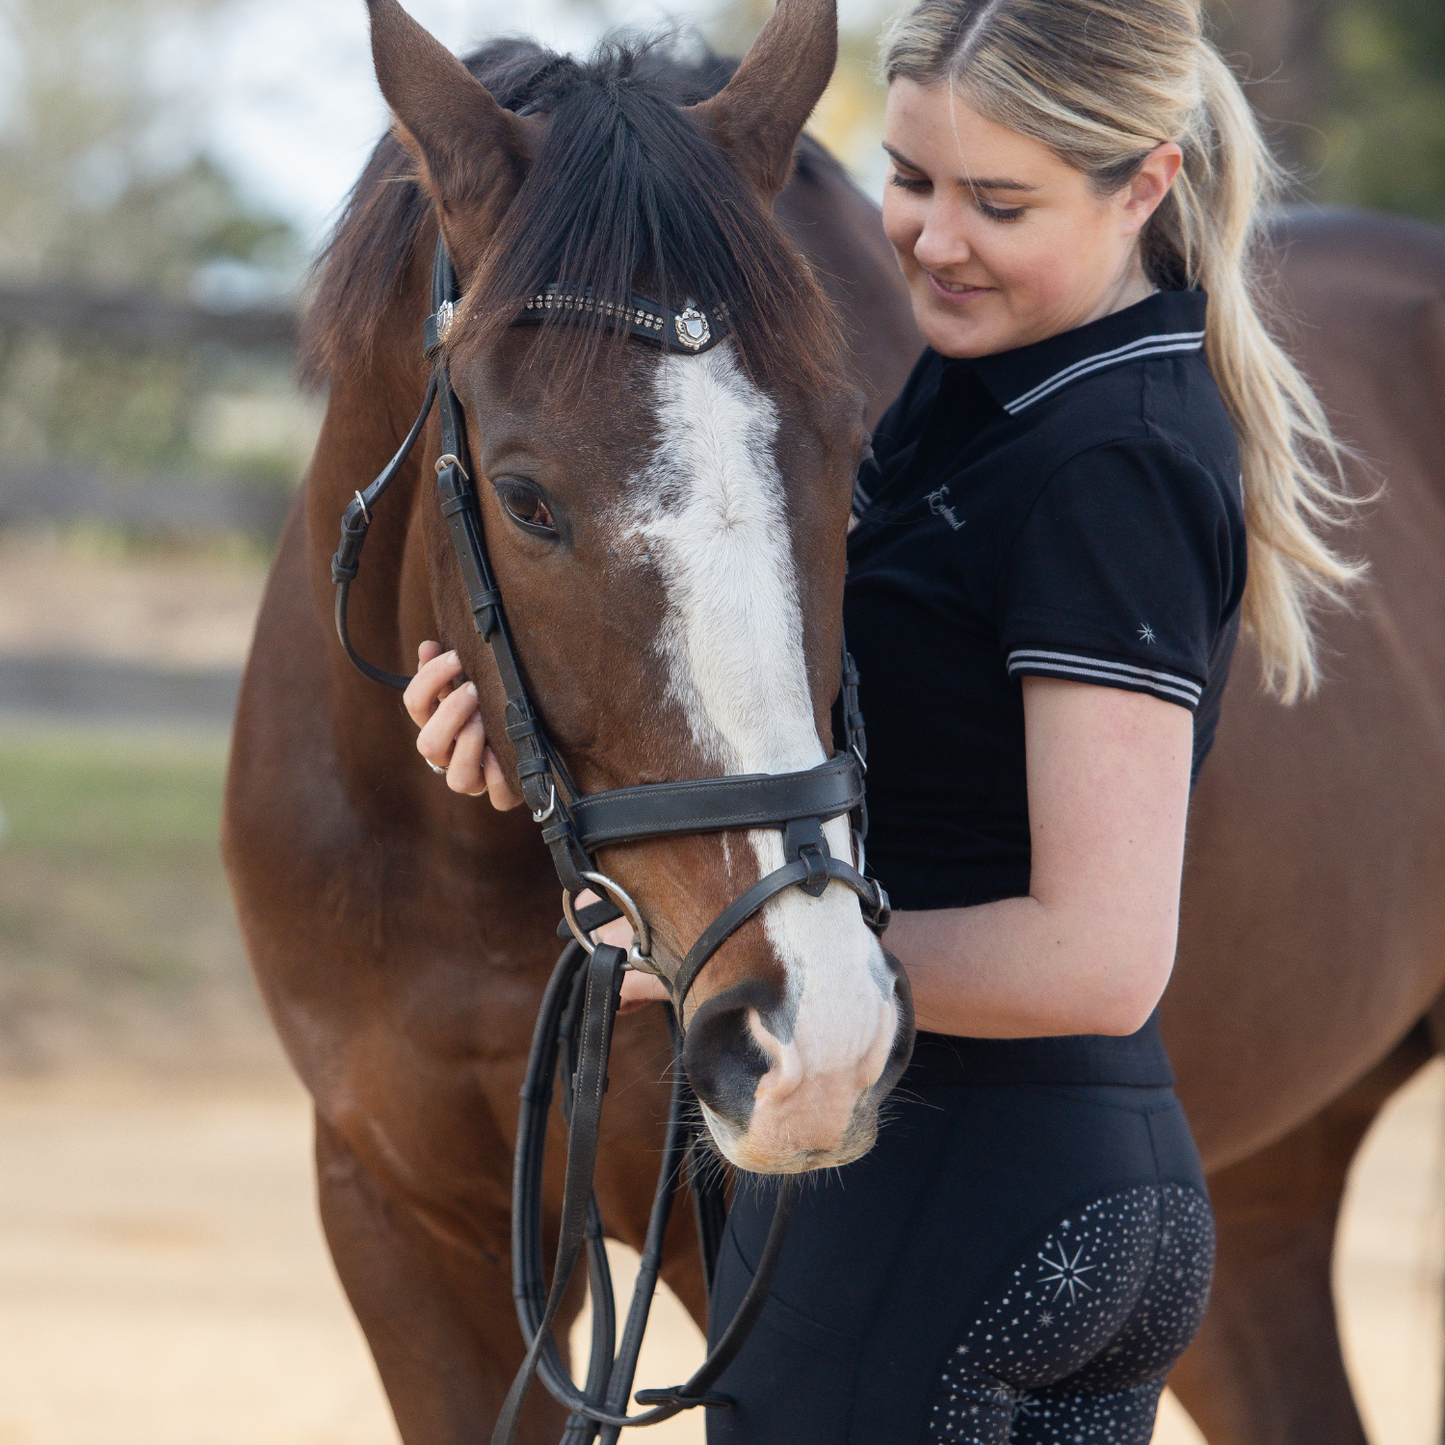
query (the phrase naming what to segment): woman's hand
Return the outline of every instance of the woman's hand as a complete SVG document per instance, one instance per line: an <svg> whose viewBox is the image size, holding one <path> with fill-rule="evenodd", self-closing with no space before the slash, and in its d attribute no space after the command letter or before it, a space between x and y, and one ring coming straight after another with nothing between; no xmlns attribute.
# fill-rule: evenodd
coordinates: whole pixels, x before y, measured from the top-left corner
<svg viewBox="0 0 1445 1445"><path fill-rule="evenodd" d="M439 643L427 639L418 648L418 672L402 694L407 711L420 730L416 745L423 758L436 768L445 769L447 786L455 792L475 796L486 792L495 808L506 810L516 807L524 800L505 775L486 738L473 682L455 687L463 669L456 651L443 653Z"/></svg>
<svg viewBox="0 0 1445 1445"><path fill-rule="evenodd" d="M633 1012L651 1003L668 1002L670 997L664 981L655 975L630 968L623 976L618 1014ZM622 927L627 927L624 921Z"/></svg>
<svg viewBox="0 0 1445 1445"><path fill-rule="evenodd" d="M418 672L402 694L407 711L420 730L416 747L426 761L445 770L447 785L455 792L475 796L486 792L495 807L508 810L524 800L507 779L487 740L478 708L475 684L455 687L463 669L455 651L443 653L439 643L427 639L418 648ZM625 1014L669 997L665 984L655 976L629 969L623 978L620 1011ZM617 919L595 931L598 940L628 950L635 935L626 919ZM584 890L575 900L579 908L600 900L592 890Z"/></svg>

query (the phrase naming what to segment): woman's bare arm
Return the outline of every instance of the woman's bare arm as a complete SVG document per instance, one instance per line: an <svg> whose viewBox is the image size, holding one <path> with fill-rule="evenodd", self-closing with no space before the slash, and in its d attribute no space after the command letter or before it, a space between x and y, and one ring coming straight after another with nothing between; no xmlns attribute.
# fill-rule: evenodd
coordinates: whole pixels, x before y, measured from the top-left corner
<svg viewBox="0 0 1445 1445"><path fill-rule="evenodd" d="M1023 680L1032 871L1029 896L962 908L895 913L884 944L907 969L920 1028L977 1037L1020 1037L1080 1033L1127 1034L1142 1026L1168 982L1175 950L1193 732L1189 711L1151 696L1055 679L1028 677Z"/></svg>

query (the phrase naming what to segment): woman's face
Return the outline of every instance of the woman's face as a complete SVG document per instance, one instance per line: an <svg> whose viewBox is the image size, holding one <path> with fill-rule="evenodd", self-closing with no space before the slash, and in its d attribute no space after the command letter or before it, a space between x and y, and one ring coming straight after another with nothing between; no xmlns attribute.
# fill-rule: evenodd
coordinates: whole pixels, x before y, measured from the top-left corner
<svg viewBox="0 0 1445 1445"><path fill-rule="evenodd" d="M899 257L919 327L930 346L949 357L976 357L1015 348L1073 328L1142 299L1152 290L1139 264L1138 233L1168 189L1183 157L1171 142L1152 151L1133 182L1112 196L1100 197L1086 177L1041 143L980 116L946 84L922 86L900 77L889 86L884 144L891 161L883 206L884 228Z"/></svg>

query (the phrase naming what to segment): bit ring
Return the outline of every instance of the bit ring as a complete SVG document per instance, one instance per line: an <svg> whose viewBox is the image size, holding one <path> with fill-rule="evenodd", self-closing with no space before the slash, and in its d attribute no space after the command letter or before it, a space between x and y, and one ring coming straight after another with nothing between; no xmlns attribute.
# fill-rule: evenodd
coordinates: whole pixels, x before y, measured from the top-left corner
<svg viewBox="0 0 1445 1445"><path fill-rule="evenodd" d="M620 908L632 927L635 936L628 953L627 965L641 971L660 975L650 955L650 930L635 901L616 881L600 873L583 871L578 875L591 884ZM596 946L590 935L583 930L578 919L571 890L563 889L563 914L575 938L590 957Z"/></svg>

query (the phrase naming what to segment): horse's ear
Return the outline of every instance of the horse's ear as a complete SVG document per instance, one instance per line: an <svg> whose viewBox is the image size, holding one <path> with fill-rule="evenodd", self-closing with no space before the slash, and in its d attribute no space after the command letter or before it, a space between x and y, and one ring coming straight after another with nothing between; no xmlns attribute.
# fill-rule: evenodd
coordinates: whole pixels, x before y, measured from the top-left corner
<svg viewBox="0 0 1445 1445"><path fill-rule="evenodd" d="M837 60L837 21L835 0L778 0L777 7L727 85L716 95L692 108L692 113L709 130L718 145L768 205L782 189L791 174L794 147L803 128L831 78Z"/></svg>
<svg viewBox="0 0 1445 1445"><path fill-rule="evenodd" d="M400 137L421 163L423 181L435 200L448 248L460 274L470 272L498 218L513 199L533 159L543 119L522 119L504 109L447 48L411 17L396 0L368 0L373 58L380 88L393 113Z"/></svg>

